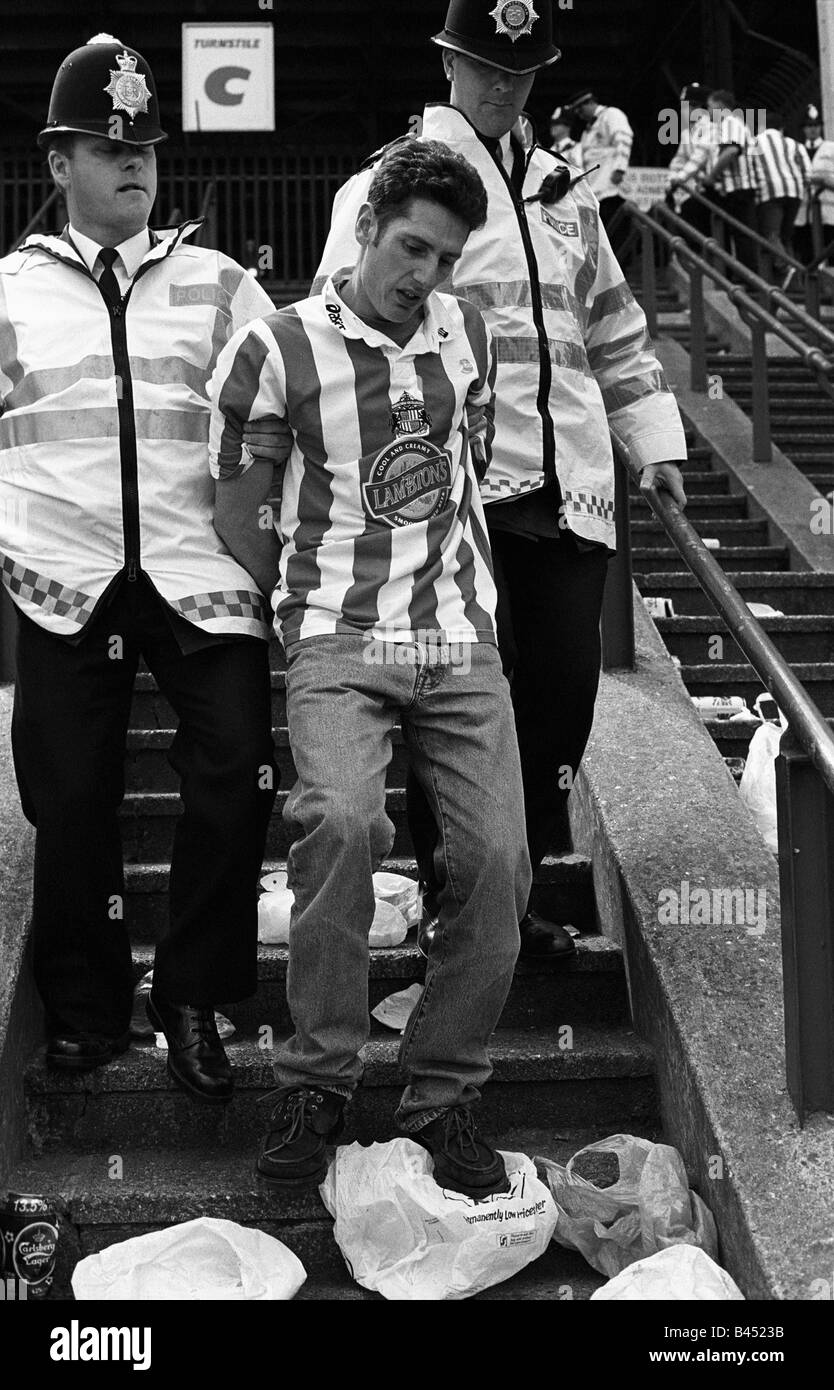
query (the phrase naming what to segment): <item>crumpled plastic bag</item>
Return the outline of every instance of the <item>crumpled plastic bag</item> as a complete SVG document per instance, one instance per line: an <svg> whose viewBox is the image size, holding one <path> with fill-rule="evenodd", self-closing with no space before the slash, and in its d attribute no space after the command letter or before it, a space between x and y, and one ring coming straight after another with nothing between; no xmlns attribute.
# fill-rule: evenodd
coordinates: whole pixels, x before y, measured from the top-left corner
<svg viewBox="0 0 834 1390"><path fill-rule="evenodd" d="M677 1244L661 1250L632 1264L591 1295L591 1301L744 1301L744 1296L728 1273L715 1263L706 1252L694 1246Z"/></svg>
<svg viewBox="0 0 834 1390"><path fill-rule="evenodd" d="M276 945L287 945L289 941L290 919L294 901L293 891L286 885L286 875L277 872L264 877L260 882L268 889L260 897L258 903L258 939L261 944ZM375 900L375 912L369 937L369 944L372 948L397 946L404 941L409 928L409 923L401 910L391 902L377 896ZM402 880L413 885L415 900L418 886L411 880ZM399 889L399 898L403 899L403 891ZM396 876L384 875L391 878Z"/></svg>
<svg viewBox="0 0 834 1390"><path fill-rule="evenodd" d="M373 874L374 895L378 902L387 902L399 910L405 918L408 930L419 924L422 908L421 894L417 881L402 875L379 871Z"/></svg>
<svg viewBox="0 0 834 1390"><path fill-rule="evenodd" d="M535 1163L544 1169L559 1213L554 1238L557 1243L579 1251L593 1267L610 1278L639 1259L675 1244L697 1245L713 1257L717 1254L717 1234L712 1214L698 1195L690 1191L683 1161L675 1148L629 1135L618 1134L581 1149L565 1167L545 1158L536 1158ZM611 1153L617 1156L619 1171L617 1182L602 1189L572 1171L581 1154Z"/></svg>
<svg viewBox="0 0 834 1390"><path fill-rule="evenodd" d="M422 984L416 983L404 990L393 993L381 1001L371 1012L372 1016L386 1026L402 1033L405 1029L409 1019L420 998L423 988Z"/></svg>
<svg viewBox="0 0 834 1390"><path fill-rule="evenodd" d="M302 1263L285 1244L264 1232L222 1219L203 1217L117 1243L78 1262L71 1280L76 1300L173 1300L196 1301L233 1300L290 1301L308 1277Z"/></svg>
<svg viewBox="0 0 834 1390"><path fill-rule="evenodd" d="M739 793L751 813L758 829L772 853L778 853L778 840L775 760L778 754L783 730L788 723L779 712L780 724L765 721L755 730L749 744L746 762L739 786Z"/></svg>
<svg viewBox="0 0 834 1390"><path fill-rule="evenodd" d="M504 1153L511 1191L477 1201L439 1187L432 1177L432 1159L428 1152L414 1141L403 1138L365 1148L356 1143L338 1148L319 1193L335 1221L334 1236L355 1281L393 1301L459 1301L511 1277L545 1252L556 1223L556 1209L546 1186L538 1179L532 1161L524 1154Z"/></svg>

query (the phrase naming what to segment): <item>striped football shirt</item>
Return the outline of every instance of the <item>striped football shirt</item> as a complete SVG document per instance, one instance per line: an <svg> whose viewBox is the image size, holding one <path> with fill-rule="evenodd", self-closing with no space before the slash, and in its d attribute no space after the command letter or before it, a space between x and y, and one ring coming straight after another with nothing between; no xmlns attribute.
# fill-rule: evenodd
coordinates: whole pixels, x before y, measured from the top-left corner
<svg viewBox="0 0 834 1390"><path fill-rule="evenodd" d="M783 198L802 199L806 196L811 169L811 160L804 146L776 129L767 128L751 142L749 155L757 199L760 202Z"/></svg>
<svg viewBox="0 0 834 1390"><path fill-rule="evenodd" d="M721 153L727 145L738 145L741 151L737 160L722 170L717 179L717 188L720 193L727 194L739 191L750 191L753 187L753 179L749 162L750 135L747 126L741 116L732 111L710 113L713 124L717 129L717 137Z"/></svg>
<svg viewBox="0 0 834 1390"><path fill-rule="evenodd" d="M322 294L252 322L234 336L221 353L212 383L211 466L215 478L235 478L252 462L241 443L245 421L276 417L285 424L284 474L278 531L282 546L279 580L272 597L277 631L288 653L295 643L323 634L362 634L383 641L495 642L495 587L478 483L488 462L491 441L495 361L491 338L478 309L452 296L434 292L426 302L422 324L403 348L356 317L336 289L348 271L326 282Z"/></svg>

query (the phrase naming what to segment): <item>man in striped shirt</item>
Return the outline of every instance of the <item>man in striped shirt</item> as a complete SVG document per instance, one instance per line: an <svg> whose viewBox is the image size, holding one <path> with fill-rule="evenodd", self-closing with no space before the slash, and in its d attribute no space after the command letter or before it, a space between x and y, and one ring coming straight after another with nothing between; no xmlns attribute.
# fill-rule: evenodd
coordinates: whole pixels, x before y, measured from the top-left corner
<svg viewBox="0 0 834 1390"><path fill-rule="evenodd" d="M750 143L749 158L756 193L759 232L769 240L774 249L773 273L780 280L787 268L781 258L791 253L792 231L798 210L808 191L811 174L811 160L804 146L784 133L784 119L778 112L768 112L766 128Z"/></svg>
<svg viewBox="0 0 834 1390"><path fill-rule="evenodd" d="M754 185L748 158L750 135L740 110L735 109L735 99L732 93L724 88L711 92L707 103L713 128L713 140L718 148L717 158L703 182L703 190L711 192L718 207L752 230L756 222ZM733 229L728 229L727 246L748 269L757 270L758 263L754 244L743 233Z"/></svg>
<svg viewBox="0 0 834 1390"><path fill-rule="evenodd" d="M531 876L525 841L523 791L511 700L496 646L494 582L478 483L487 465L492 429L494 358L490 335L477 308L435 289L449 277L470 232L486 220L486 192L474 167L439 142L409 141L394 148L380 164L356 219L359 262L330 276L321 294L248 325L220 355L212 387L211 461L217 481L216 526L235 556L245 561L268 592L276 576L277 538L259 528L259 515L275 488L272 460L253 458L241 441L246 423L260 420L284 441L278 452L284 473L278 530L283 547L273 605L288 660L288 723L297 776L284 816L304 830L288 857L294 895L287 994L296 1032L276 1053L278 1097L258 1162L259 1175L279 1188L318 1183L325 1173L325 1144L341 1130L343 1107L363 1075L360 1051L368 1037L368 934L374 913L372 874L390 850L395 830L385 811L385 776L394 724L399 718L414 770L434 810L445 877L437 943L428 960L425 987L405 1032L399 1060L409 1082L397 1111L400 1128L432 1153L437 1182L475 1197L508 1188L503 1161L475 1129L471 1109L491 1071L487 1048L510 987Z"/></svg>

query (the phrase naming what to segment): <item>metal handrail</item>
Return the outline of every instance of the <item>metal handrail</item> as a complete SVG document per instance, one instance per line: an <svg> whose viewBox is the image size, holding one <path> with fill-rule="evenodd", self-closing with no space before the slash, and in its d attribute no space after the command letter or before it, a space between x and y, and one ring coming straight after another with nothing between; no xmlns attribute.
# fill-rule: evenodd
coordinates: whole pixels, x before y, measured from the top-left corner
<svg viewBox="0 0 834 1390"><path fill-rule="evenodd" d="M61 191L56 185L10 248L9 254L17 250L28 237L44 219L46 214L51 207L61 196Z"/></svg>
<svg viewBox="0 0 834 1390"><path fill-rule="evenodd" d="M784 713L803 750L807 753L829 790L834 794L834 736L826 720L758 621L750 612L748 606L670 494L656 485L642 492L681 556L763 683ZM623 456L628 471L638 484L640 470Z"/></svg>
<svg viewBox="0 0 834 1390"><path fill-rule="evenodd" d="M734 230L745 235L750 241L757 245L772 258L775 248L760 233L749 227L729 212L705 196L697 189L685 189L687 195L709 210L713 218L718 218ZM810 285L810 290L805 302L811 297L818 309L818 291L816 284L821 276L827 281L830 289L834 289L834 273L822 266L819 261L813 261L806 265L786 249L778 252L779 260L790 266L792 270L801 272Z"/></svg>
<svg viewBox="0 0 834 1390"><path fill-rule="evenodd" d="M766 689L770 692L788 721L776 761L776 784L787 1090L801 1122L810 1110L834 1111L834 876L827 870L834 856L834 736L825 718L691 524L682 516L672 496L655 486L643 493L671 542ZM769 412L765 332L768 327L789 343L795 336L742 290L736 289L678 236L673 236L653 217L633 209L643 237L643 271L656 333L654 236L658 236L679 253L690 271L693 389L706 389L703 275L728 288L747 314L753 335L754 458L760 457L763 439L769 456ZM634 666L635 649L632 618L631 547L627 478L637 479L640 470L616 448L622 463L615 475L616 568L610 576L603 609L603 655L605 669ZM818 348L810 348L802 355L817 366L825 360Z"/></svg>
<svg viewBox="0 0 834 1390"><path fill-rule="evenodd" d="M667 221L700 246L702 250L717 257L757 291L776 304L834 352L834 333L812 315L795 303L779 288L770 284L735 258L714 237L707 237L662 203L656 203L651 210L662 220ZM773 316L772 323L779 324L779 320Z"/></svg>

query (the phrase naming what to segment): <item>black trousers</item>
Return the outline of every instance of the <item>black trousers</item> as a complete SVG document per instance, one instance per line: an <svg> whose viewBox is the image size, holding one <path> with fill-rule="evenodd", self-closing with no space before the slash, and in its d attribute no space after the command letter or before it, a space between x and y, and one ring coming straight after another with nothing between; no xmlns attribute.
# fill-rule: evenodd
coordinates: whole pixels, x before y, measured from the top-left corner
<svg viewBox="0 0 834 1390"><path fill-rule="evenodd" d="M24 813L36 827L33 914L34 971L51 1031L93 1031L116 1037L128 1029L132 1002L132 976L118 812L124 793L124 756L134 679L141 653L180 721L167 758L180 777L184 811L176 824L171 870L169 932L156 949L154 978L161 996L201 1007L254 994L257 977L257 883L277 781L273 753L267 644L253 639L215 642L185 656L171 631L161 601L147 582L123 583L78 644L69 644L19 613L16 692L12 729L14 759Z"/></svg>
<svg viewBox="0 0 834 1390"><path fill-rule="evenodd" d="M532 539L499 530L490 530L498 602L497 617L499 648L505 673L510 678L522 769L528 849L534 873L553 843L563 842L568 797L590 735L601 664L600 621L608 554L602 548L580 552L570 535L554 539ZM435 886L433 855L437 832L432 812L415 777L409 774L407 789L408 819L421 879Z"/></svg>

